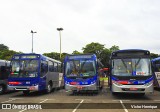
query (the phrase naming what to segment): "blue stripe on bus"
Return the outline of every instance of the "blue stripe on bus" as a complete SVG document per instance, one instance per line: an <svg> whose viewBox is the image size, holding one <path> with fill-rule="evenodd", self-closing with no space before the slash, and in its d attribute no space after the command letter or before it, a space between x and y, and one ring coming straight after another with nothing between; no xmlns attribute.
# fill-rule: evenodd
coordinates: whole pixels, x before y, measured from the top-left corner
<svg viewBox="0 0 160 112"><path fill-rule="evenodd" d="M112 76L111 79L114 81L128 81L128 84L136 84L134 85L139 84L144 84L148 83L153 80L153 76L145 80L119 80L116 78Z"/></svg>
<svg viewBox="0 0 160 112"><path fill-rule="evenodd" d="M89 85L93 83L94 81L94 84L97 80L97 76L93 76L95 77L85 79L81 78L83 79L70 79L66 77L64 77L65 82L69 83L73 82L77 82L79 86L80 85Z"/></svg>

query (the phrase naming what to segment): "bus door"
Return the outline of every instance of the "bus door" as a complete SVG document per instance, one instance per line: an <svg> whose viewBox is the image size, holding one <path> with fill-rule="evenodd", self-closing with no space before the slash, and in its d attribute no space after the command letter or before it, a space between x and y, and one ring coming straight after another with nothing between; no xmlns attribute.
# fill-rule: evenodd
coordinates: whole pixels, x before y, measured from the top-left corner
<svg viewBox="0 0 160 112"><path fill-rule="evenodd" d="M41 61L40 74L40 79L39 84L40 88L39 89L41 90L46 89L46 82L47 81L46 77L47 79L46 75L48 71L48 62L46 61Z"/></svg>
<svg viewBox="0 0 160 112"><path fill-rule="evenodd" d="M156 80L155 84L159 87L160 87L160 64L155 64L154 72L155 74L155 82Z"/></svg>

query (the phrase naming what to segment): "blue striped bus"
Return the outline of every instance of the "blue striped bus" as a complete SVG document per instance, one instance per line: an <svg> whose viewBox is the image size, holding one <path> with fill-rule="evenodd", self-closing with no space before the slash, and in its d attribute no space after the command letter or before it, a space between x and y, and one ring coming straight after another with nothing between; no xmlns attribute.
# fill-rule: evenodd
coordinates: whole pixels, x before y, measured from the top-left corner
<svg viewBox="0 0 160 112"><path fill-rule="evenodd" d="M160 88L160 57L153 59L152 60L152 67L154 79L154 87L159 88Z"/></svg>
<svg viewBox="0 0 160 112"><path fill-rule="evenodd" d="M0 94L2 94L6 92L7 90L7 82L9 74L10 66L10 61L4 60L0 60Z"/></svg>
<svg viewBox="0 0 160 112"><path fill-rule="evenodd" d="M64 75L65 87L66 91L70 93L80 91L92 91L96 93L97 93L100 88L102 88L103 84L102 86L103 82L101 81L100 80L100 75L99 73L100 61L99 64L97 58L95 54L80 54L78 55L69 55L65 57L64 62Z"/></svg>
<svg viewBox="0 0 160 112"><path fill-rule="evenodd" d="M8 89L11 90L23 91L24 94L28 94L31 91L37 91L46 90L47 93L50 93L53 88L58 88L64 86L63 75L61 66L62 66L61 62L57 60L53 59L50 58L40 54L28 53L30 54L17 54L12 57L11 62L11 72L8 79Z"/></svg>
<svg viewBox="0 0 160 112"><path fill-rule="evenodd" d="M112 94L120 92L125 93L140 93L141 95L145 95L145 93L153 93L153 77L151 67L150 52L147 50L131 49L127 49L129 50L117 50L119 51L112 52L111 57L110 63L111 67L110 72L110 87Z"/></svg>

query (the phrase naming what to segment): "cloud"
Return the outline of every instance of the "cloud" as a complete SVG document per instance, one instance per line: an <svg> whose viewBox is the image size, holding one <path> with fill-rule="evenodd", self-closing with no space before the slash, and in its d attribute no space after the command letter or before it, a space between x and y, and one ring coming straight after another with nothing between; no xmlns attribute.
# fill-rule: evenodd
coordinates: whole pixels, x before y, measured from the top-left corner
<svg viewBox="0 0 160 112"><path fill-rule="evenodd" d="M56 27L63 27L64 29L62 32L62 51L65 52L72 53L73 50L77 50L81 51L82 47L92 42L98 42L104 44L109 48L113 45L118 45L121 49L132 48L139 48L151 50L152 52L160 54L159 47L160 40L159 39L160 31L159 33L160 25L159 21L160 19L160 1L156 0L151 1L149 0L97 0L75 0L77 1L69 0L32 0L6 0L1 2L0 7L1 18L0 19L0 34L1 42L8 46L12 49L18 51L27 52L31 52L31 30L37 31L37 34L34 35L34 50L36 53L53 52L59 52L59 34Z"/></svg>

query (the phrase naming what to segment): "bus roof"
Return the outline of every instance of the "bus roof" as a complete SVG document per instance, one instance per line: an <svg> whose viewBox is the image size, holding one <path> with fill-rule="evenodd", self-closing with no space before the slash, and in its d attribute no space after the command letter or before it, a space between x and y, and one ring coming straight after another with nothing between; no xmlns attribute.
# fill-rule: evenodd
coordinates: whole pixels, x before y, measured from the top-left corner
<svg viewBox="0 0 160 112"><path fill-rule="evenodd" d="M116 53L129 52L150 52L148 50L138 49L125 49L121 50L113 51Z"/></svg>
<svg viewBox="0 0 160 112"><path fill-rule="evenodd" d="M58 60L56 60L49 57L45 56L41 54L31 53L23 53L19 54L16 54L11 58L14 59L13 57L18 56L25 56L29 55L27 56L32 55L36 55L40 56L41 59L47 59L58 63L62 63Z"/></svg>
<svg viewBox="0 0 160 112"><path fill-rule="evenodd" d="M76 55L70 54L72 55L68 55L64 58L67 59L88 59L95 58L96 59L97 58L95 54L74 54Z"/></svg>
<svg viewBox="0 0 160 112"><path fill-rule="evenodd" d="M156 61L160 60L160 57L159 57L152 59L153 62Z"/></svg>
<svg viewBox="0 0 160 112"><path fill-rule="evenodd" d="M144 57L148 56L146 57L150 56L150 52L148 50L136 49L123 49L125 50L120 50L112 52L111 57L111 58L114 57L137 57L142 56L140 57Z"/></svg>

